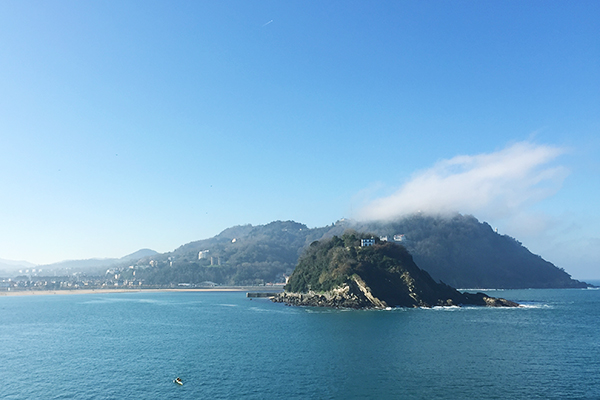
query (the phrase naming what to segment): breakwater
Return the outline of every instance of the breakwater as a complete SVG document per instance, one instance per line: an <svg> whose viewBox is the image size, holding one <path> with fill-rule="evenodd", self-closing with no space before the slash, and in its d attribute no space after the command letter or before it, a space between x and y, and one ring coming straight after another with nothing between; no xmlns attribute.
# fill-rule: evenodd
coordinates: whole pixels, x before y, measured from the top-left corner
<svg viewBox="0 0 600 400"><path fill-rule="evenodd" d="M277 292L247 292L246 295L246 297L251 298L266 298L275 296L279 293Z"/></svg>

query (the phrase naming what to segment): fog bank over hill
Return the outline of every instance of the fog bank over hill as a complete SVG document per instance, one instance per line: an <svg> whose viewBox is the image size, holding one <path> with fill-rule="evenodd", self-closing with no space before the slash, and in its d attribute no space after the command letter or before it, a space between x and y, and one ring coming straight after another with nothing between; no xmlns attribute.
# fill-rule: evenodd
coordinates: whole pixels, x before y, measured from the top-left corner
<svg viewBox="0 0 600 400"><path fill-rule="evenodd" d="M600 264L599 238L591 223L598 217L594 212L585 212L584 208L570 209L567 205L572 196L572 181L576 176L566 180L571 170L562 164L561 156L573 151L567 147L538 144L532 141L520 141L495 152L470 155L460 155L439 161L429 168L419 171L398 187L382 188L376 191L365 191L354 200L362 205L357 213L350 213L355 219L365 222L381 221L389 222L418 212L425 215L451 217L456 213L476 215L480 220L487 221L500 231L524 242L532 251L549 257L564 266L581 279L597 277ZM568 186L561 190L563 184Z"/></svg>
<svg viewBox="0 0 600 400"><path fill-rule="evenodd" d="M458 211L482 216L486 219L493 218L508 218L521 213L529 206L555 193L568 173L564 167L549 164L566 151L562 148L543 145L537 145L530 142L520 142L496 152L473 155L461 155L436 163L433 167L417 173L393 194L370 201L357 213L357 219L365 221L374 220L387 221L418 212L434 215L450 215Z"/></svg>
<svg viewBox="0 0 600 400"><path fill-rule="evenodd" d="M465 288L523 288L546 287L581 287L580 283L572 279L568 273L530 251L517 240L507 235L497 233L488 223L478 221L474 216L457 214L444 216L430 216L423 213L418 213L388 222L351 222L354 229L363 232L374 232L391 240L394 235L403 235L400 242L412 254L417 265L431 274L435 279L440 280L454 287Z"/></svg>

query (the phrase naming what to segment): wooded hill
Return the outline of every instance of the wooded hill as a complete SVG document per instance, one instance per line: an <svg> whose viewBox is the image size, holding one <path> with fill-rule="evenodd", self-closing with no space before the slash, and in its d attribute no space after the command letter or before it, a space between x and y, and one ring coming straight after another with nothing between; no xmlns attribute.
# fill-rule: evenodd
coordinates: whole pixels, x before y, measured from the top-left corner
<svg viewBox="0 0 600 400"><path fill-rule="evenodd" d="M487 223L482 223L472 216L456 215L450 218L434 217L418 214L387 223L359 223L352 221L342 220L330 226L314 228L292 221L279 221L257 226L247 225L228 228L213 238L192 242L182 246L172 252L141 259L137 265L150 265L150 268L140 269L136 277L150 284L188 283L197 284L208 281L220 284L242 285L259 284L270 282L284 282L285 276L291 275L302 251L314 241L335 236L341 237L348 229L358 232L371 232L378 236L385 236L392 242L395 235L404 235L401 244L409 251L417 265L426 271L436 280L457 288L554 288L587 287L587 284L574 280L562 269L532 253L514 238L494 232Z"/></svg>
<svg viewBox="0 0 600 400"><path fill-rule="evenodd" d="M504 307L517 307L519 304L503 299L492 298L482 293L462 293L445 284L434 281L428 273L417 266L408 252L402 245L386 241L381 241L377 238L370 240L368 234L348 230L344 235L313 242L302 254L296 267L285 288L285 292L274 296L273 301L295 305L354 308L421 307L468 305Z"/></svg>

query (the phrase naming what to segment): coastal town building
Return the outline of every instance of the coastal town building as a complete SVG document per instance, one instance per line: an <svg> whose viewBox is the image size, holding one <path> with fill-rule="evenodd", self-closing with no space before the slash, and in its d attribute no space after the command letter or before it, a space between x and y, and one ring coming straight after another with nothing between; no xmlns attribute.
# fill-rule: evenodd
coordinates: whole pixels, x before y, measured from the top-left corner
<svg viewBox="0 0 600 400"><path fill-rule="evenodd" d="M203 250L205 251L200 251L198 255L198 259L206 259L210 256L209 255L210 250Z"/></svg>

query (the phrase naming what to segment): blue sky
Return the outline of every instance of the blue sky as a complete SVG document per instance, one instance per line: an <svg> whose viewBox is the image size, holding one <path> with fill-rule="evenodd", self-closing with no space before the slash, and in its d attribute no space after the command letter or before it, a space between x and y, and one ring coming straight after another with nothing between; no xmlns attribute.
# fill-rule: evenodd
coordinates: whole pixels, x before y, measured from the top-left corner
<svg viewBox="0 0 600 400"><path fill-rule="evenodd" d="M168 252L184 243L213 236L231 225L293 219L313 227L327 225L343 217L373 217L373 207L388 205L377 218L397 216L407 202L452 198L439 207L452 207L486 221L580 279L600 278L600 220L597 207L600 185L600 3L592 1L380 1L199 2L195 1L59 1L51 2L9 1L0 6L0 258L45 263L68 259L122 256L143 247ZM413 189L426 180L429 197ZM523 161L523 173L514 172L513 158Z"/></svg>

